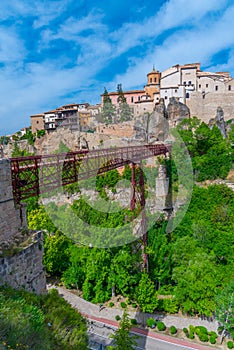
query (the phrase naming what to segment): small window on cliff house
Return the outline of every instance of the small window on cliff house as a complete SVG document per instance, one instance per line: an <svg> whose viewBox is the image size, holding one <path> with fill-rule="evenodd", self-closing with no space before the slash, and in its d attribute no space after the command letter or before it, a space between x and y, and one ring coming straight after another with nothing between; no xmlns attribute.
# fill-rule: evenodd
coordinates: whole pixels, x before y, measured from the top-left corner
<svg viewBox="0 0 234 350"><path fill-rule="evenodd" d="M174 92L177 93L177 89L176 88Z"/></svg>
<svg viewBox="0 0 234 350"><path fill-rule="evenodd" d="M167 96L165 96L165 101L167 98Z"/></svg>
<svg viewBox="0 0 234 350"><path fill-rule="evenodd" d="M199 86L199 90L201 88L201 84L199 84L198 88Z"/></svg>
<svg viewBox="0 0 234 350"><path fill-rule="evenodd" d="M218 91L218 86L215 86L215 91Z"/></svg>
<svg viewBox="0 0 234 350"><path fill-rule="evenodd" d="M206 88L208 88L208 86L210 85L206 84Z"/></svg>
<svg viewBox="0 0 234 350"><path fill-rule="evenodd" d="M228 88L229 91L231 91L231 85L229 85Z"/></svg>
<svg viewBox="0 0 234 350"><path fill-rule="evenodd" d="M157 80L158 79L154 78L154 82L157 82Z"/></svg>
<svg viewBox="0 0 234 350"><path fill-rule="evenodd" d="M186 98L189 98L189 93L186 93Z"/></svg>
<svg viewBox="0 0 234 350"><path fill-rule="evenodd" d="M191 85L191 81L189 81L188 84Z"/></svg>
<svg viewBox="0 0 234 350"><path fill-rule="evenodd" d="M138 101L140 101L140 96L138 96Z"/></svg>
<svg viewBox="0 0 234 350"><path fill-rule="evenodd" d="M134 97L131 97L131 101L133 104L134 100Z"/></svg>
<svg viewBox="0 0 234 350"><path fill-rule="evenodd" d="M186 81L185 82L184 80L183 85L186 85Z"/></svg>
<svg viewBox="0 0 234 350"><path fill-rule="evenodd" d="M152 78L150 78L150 83L152 83Z"/></svg>

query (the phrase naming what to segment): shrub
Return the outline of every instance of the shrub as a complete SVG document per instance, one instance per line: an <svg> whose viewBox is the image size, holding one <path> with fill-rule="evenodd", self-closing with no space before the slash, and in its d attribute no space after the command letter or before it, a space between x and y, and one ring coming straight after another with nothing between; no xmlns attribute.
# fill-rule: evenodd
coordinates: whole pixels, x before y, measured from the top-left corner
<svg viewBox="0 0 234 350"><path fill-rule="evenodd" d="M211 344L215 344L216 342L216 337L212 336L210 338L210 342Z"/></svg>
<svg viewBox="0 0 234 350"><path fill-rule="evenodd" d="M172 297L173 298L163 299L163 307L164 311L168 313L173 314L177 313L179 308L178 302L176 298Z"/></svg>
<svg viewBox="0 0 234 350"><path fill-rule="evenodd" d="M130 305L131 302L130 301L128 297L126 300L126 304L129 305Z"/></svg>
<svg viewBox="0 0 234 350"><path fill-rule="evenodd" d="M112 303L111 301L109 304L110 307L113 307L114 305L113 301Z"/></svg>
<svg viewBox="0 0 234 350"><path fill-rule="evenodd" d="M157 323L157 327L159 331L164 331L166 328L165 324L162 322L160 321Z"/></svg>
<svg viewBox="0 0 234 350"><path fill-rule="evenodd" d="M132 319L130 320L132 325L137 325L137 320L136 319Z"/></svg>
<svg viewBox="0 0 234 350"><path fill-rule="evenodd" d="M228 341L227 344L228 349L233 349L234 346L232 341Z"/></svg>
<svg viewBox="0 0 234 350"><path fill-rule="evenodd" d="M195 330L195 327L191 325L189 327L189 339L194 339L195 335L194 337Z"/></svg>
<svg viewBox="0 0 234 350"><path fill-rule="evenodd" d="M217 332L211 331L207 333L209 334L208 335L215 338L215 339L219 336L215 333Z"/></svg>
<svg viewBox="0 0 234 350"><path fill-rule="evenodd" d="M148 318L146 322L147 326L151 328L156 326L156 321L152 318Z"/></svg>
<svg viewBox="0 0 234 350"><path fill-rule="evenodd" d="M199 333L198 336L200 340L200 341L204 342L208 342L209 339L208 334L203 333Z"/></svg>
<svg viewBox="0 0 234 350"><path fill-rule="evenodd" d="M177 331L176 327L172 325L170 328L170 333L172 334L176 334L177 332Z"/></svg>
<svg viewBox="0 0 234 350"><path fill-rule="evenodd" d="M118 321L122 318L118 315L115 316L116 321Z"/></svg>
<svg viewBox="0 0 234 350"><path fill-rule="evenodd" d="M128 305L124 302L121 302L120 304L122 308L126 308L127 306Z"/></svg>
<svg viewBox="0 0 234 350"><path fill-rule="evenodd" d="M187 336L189 332L187 328L183 328L183 331Z"/></svg>
<svg viewBox="0 0 234 350"><path fill-rule="evenodd" d="M219 326L217 332L218 330L219 335L220 334L223 332L224 328L223 326Z"/></svg>
<svg viewBox="0 0 234 350"><path fill-rule="evenodd" d="M137 304L136 303L132 303L132 307L135 308L137 308Z"/></svg>
<svg viewBox="0 0 234 350"><path fill-rule="evenodd" d="M207 327L201 326L196 326L195 328L195 332L198 336L200 336L198 335L203 333L204 334L208 334L208 332L206 328Z"/></svg>

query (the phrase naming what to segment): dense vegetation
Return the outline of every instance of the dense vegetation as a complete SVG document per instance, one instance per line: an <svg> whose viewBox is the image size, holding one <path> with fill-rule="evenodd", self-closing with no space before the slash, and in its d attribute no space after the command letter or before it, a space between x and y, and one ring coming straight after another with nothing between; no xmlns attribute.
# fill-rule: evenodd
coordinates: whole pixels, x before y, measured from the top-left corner
<svg viewBox="0 0 234 350"><path fill-rule="evenodd" d="M45 237L45 248L44 261L47 271L51 275L59 276L67 287L79 289L85 299L96 303L105 302L115 295L121 294L134 304L138 305L145 312L152 312L156 310L175 313L180 309L186 314L212 316L214 313L225 329L234 336L233 306L234 285L232 282L234 266L233 258L234 252L233 238L234 224L234 192L225 185L213 185L206 187L194 186L192 197L189 207L182 221L171 234L166 231L167 222L163 214L148 231L148 245L145 249L149 258L149 270L147 274L142 268L142 252L139 240L120 246L103 249L90 246L82 246L61 233L58 227L63 228L68 224L63 214L67 209L62 206L54 210L53 215L59 224L56 228L44 208L37 205L29 205L28 212L29 227L33 229L44 229L48 231ZM209 129L205 123L200 123L197 119L185 120L178 128L180 134L187 146L192 159L195 179L199 181L218 178L225 178L232 166L233 156L233 150L231 146L232 139L228 140L223 138L218 128ZM106 198L105 186L115 191L116 184L121 178L130 179L130 168L127 166L122 177L115 171L109 173L98 178L96 184L97 189L102 195L102 203L98 201L92 205L98 210L92 208L81 198L72 205L70 210L78 217L94 226L94 230L98 231L98 227L121 227L137 213L131 213L129 209L119 209L111 213L104 210L101 216L98 209L101 204L103 209L108 209L108 202L104 202ZM175 165L172 161L166 165L173 171L170 175L174 188L178 187L178 180ZM74 224L73 226L79 233L88 229ZM157 298L162 294L166 294L168 298ZM153 184L147 183L148 192ZM107 237L114 242L116 237ZM90 230L88 235L97 233ZM128 234L123 230L122 235Z"/></svg>
<svg viewBox="0 0 234 350"><path fill-rule="evenodd" d="M79 349L84 350L88 349L88 339L86 331L86 322L80 314L75 310L63 299L59 296L56 290L50 290L48 294L40 297L24 291L16 291L12 289L0 287L0 346L2 345L4 349L19 349L50 350L54 349L59 350Z"/></svg>

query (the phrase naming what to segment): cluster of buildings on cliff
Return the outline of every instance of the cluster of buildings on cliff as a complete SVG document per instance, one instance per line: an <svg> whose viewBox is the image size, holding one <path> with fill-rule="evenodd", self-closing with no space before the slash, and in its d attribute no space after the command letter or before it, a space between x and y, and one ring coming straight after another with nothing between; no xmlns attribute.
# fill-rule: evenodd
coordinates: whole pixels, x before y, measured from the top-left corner
<svg viewBox="0 0 234 350"><path fill-rule="evenodd" d="M216 111L219 106L223 109L225 120L234 118L234 79L230 76L228 72L205 72L200 70L200 63L184 64L183 66L178 64L162 72L155 70L155 68L147 74L147 83L142 90L136 90L124 91L124 95L128 104L132 108L133 116L140 116L147 112L152 112L156 104L163 98L167 107L171 97L175 97L189 108L191 116L196 116L206 122L216 115ZM76 103L62 106L53 110L36 115L31 116L32 133L43 129L49 132L54 130L60 126L70 127L71 130L76 130L87 131L96 128L99 122L101 121L100 116L103 103L103 94L101 104L91 105L87 103ZM118 92L108 92L113 105L118 106Z"/></svg>

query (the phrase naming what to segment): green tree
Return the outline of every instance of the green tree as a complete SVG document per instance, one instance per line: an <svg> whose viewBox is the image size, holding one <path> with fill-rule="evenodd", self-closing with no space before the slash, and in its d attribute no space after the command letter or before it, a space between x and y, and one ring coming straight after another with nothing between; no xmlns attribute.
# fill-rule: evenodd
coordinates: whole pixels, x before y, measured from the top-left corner
<svg viewBox="0 0 234 350"><path fill-rule="evenodd" d="M196 253L189 261L187 264L183 264L173 269L173 280L177 283L176 290L176 297L184 312L195 314L197 313L201 315L211 316L215 309L215 303L214 299L221 282L219 271L215 265L215 261L214 256L203 253Z"/></svg>
<svg viewBox="0 0 234 350"><path fill-rule="evenodd" d="M226 285L224 289L217 295L216 300L216 317L218 321L222 324L226 332L230 333L233 339L234 337L234 282L232 281L227 285Z"/></svg>
<svg viewBox="0 0 234 350"><path fill-rule="evenodd" d="M118 95L118 99L117 99L119 106L119 113L118 111L119 117L119 121L121 122L128 121L132 119L132 111L128 103L127 102L122 89L122 85L120 84L118 84L117 89Z"/></svg>
<svg viewBox="0 0 234 350"><path fill-rule="evenodd" d="M116 111L114 105L113 105L110 97L106 88L104 88L103 99L103 105L102 109L101 114L102 117L104 122L107 124L113 123L115 119L116 113Z"/></svg>
<svg viewBox="0 0 234 350"><path fill-rule="evenodd" d="M130 331L132 327L128 314L125 309L122 318L120 322L120 326L119 327L114 334L110 336L114 341L114 345L108 347L108 350L113 350L111 349L120 350L126 349L130 350L134 350L137 345L137 341L135 340L139 337L130 335Z"/></svg>
<svg viewBox="0 0 234 350"><path fill-rule="evenodd" d="M45 234L44 252L43 261L46 267L47 272L52 275L59 276L70 266L69 261L70 253L69 249L71 245L71 241L64 235L57 230L55 234L49 235Z"/></svg>
<svg viewBox="0 0 234 350"><path fill-rule="evenodd" d="M136 290L136 300L139 305L141 309L144 313L146 312L153 313L156 308L158 304L157 295L155 289L154 284L149 277L147 273L142 273L141 280L140 280L138 288Z"/></svg>

